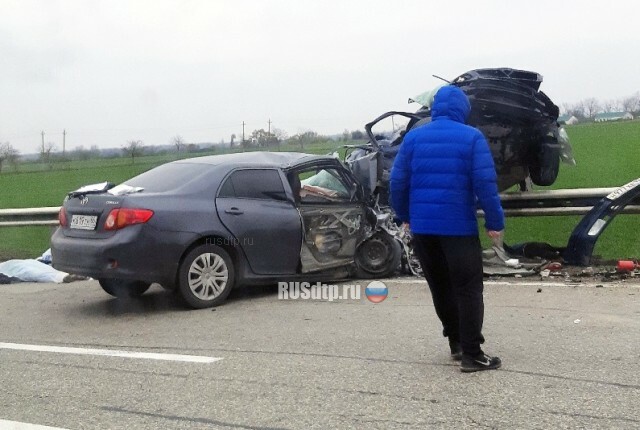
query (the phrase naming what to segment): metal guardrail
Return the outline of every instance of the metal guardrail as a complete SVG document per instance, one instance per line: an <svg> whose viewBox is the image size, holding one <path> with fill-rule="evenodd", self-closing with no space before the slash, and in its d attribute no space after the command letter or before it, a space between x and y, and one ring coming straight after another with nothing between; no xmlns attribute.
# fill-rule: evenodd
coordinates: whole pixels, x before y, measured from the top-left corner
<svg viewBox="0 0 640 430"><path fill-rule="evenodd" d="M501 194L501 199L504 210L506 216L515 217L540 216L554 216L585 215L606 196L619 188L586 188L584 189L571 189L508 193ZM33 226L56 226L58 222L58 214L60 207L42 207L40 208L28 208L0 209L0 227ZM627 214L640 214L640 199L636 199L632 204L625 207L620 213ZM478 215L483 215L481 210Z"/></svg>
<svg viewBox="0 0 640 430"><path fill-rule="evenodd" d="M39 208L26 208L4 209L0 209L0 227L45 226L54 226L58 225L58 214L61 207L43 207Z"/></svg>
<svg viewBox="0 0 640 430"><path fill-rule="evenodd" d="M535 216L552 216L585 215L605 197L620 189L618 186L611 188L594 188L551 190L528 192L506 193L501 194L502 205L506 216L514 217ZM640 214L640 198L637 198L621 210L621 214Z"/></svg>

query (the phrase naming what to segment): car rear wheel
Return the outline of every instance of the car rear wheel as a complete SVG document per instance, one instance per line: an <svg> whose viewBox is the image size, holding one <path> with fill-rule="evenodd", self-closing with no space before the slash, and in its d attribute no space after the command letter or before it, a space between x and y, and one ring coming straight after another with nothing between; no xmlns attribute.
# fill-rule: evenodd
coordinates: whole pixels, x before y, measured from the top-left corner
<svg viewBox="0 0 640 430"><path fill-rule="evenodd" d="M103 290L114 297L121 298L127 298L138 297L145 293L149 288L151 284L141 281L134 281L118 279L98 279L99 283Z"/></svg>
<svg viewBox="0 0 640 430"><path fill-rule="evenodd" d="M194 308L204 308L216 306L226 299L234 285L235 276L233 263L228 253L223 249L214 245L201 245L189 252L183 261L179 269L178 290L185 303Z"/></svg>
<svg viewBox="0 0 640 430"><path fill-rule="evenodd" d="M372 278L389 276L394 273L400 264L402 248L397 240L387 233L381 231L376 233L362 243L356 251L355 260L358 276L364 278Z"/></svg>

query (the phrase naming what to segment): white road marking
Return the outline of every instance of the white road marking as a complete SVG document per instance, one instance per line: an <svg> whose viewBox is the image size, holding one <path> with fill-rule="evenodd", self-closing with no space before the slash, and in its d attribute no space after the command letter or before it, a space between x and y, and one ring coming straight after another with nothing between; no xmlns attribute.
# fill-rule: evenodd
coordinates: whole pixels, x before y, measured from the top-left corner
<svg viewBox="0 0 640 430"><path fill-rule="evenodd" d="M572 287L576 286L589 287L594 287L597 285L603 285L609 288L623 287L626 288L640 288L640 284L633 280L628 280L625 282L608 282L589 279L585 279L581 282L563 281L537 281L535 277L530 281L526 281L521 278L517 278L501 280L484 280L484 285L508 286L519 287ZM397 284L426 284L425 278L417 278L386 279L382 280L388 285Z"/></svg>
<svg viewBox="0 0 640 430"><path fill-rule="evenodd" d="M62 428L39 425L19 422L13 421L9 421L0 419L0 429L5 430L67 430Z"/></svg>
<svg viewBox="0 0 640 430"><path fill-rule="evenodd" d="M534 281L528 282L518 281L514 282L504 281L485 281L484 284L487 285L513 286L538 287L560 287L573 286L578 285L578 283L562 282L554 282ZM589 284L585 283L580 286L592 286Z"/></svg>
<svg viewBox="0 0 640 430"><path fill-rule="evenodd" d="M83 348L42 345L36 345L9 343L0 342L0 349L20 350L27 351L46 352L70 354L116 357L145 359L199 363L210 363L222 360L222 357L215 357L158 353L138 352L118 350Z"/></svg>

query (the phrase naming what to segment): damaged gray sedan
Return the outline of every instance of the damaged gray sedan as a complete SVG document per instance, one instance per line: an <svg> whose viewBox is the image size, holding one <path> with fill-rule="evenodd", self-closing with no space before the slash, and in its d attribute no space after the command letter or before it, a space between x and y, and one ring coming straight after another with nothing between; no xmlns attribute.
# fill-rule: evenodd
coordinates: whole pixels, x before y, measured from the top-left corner
<svg viewBox="0 0 640 430"><path fill-rule="evenodd" d="M298 153L256 152L203 157L178 161L159 166L116 186L106 183L69 193L60 212L60 225L52 238L53 266L59 270L96 278L107 293L117 297L142 295L153 282L175 291L190 307L201 308L214 306L224 301L234 285L268 283L302 278L306 281L342 278L355 274L366 277L386 276L397 269L401 256L401 244L378 226L381 221L368 208L363 188L348 169L336 158Z"/></svg>

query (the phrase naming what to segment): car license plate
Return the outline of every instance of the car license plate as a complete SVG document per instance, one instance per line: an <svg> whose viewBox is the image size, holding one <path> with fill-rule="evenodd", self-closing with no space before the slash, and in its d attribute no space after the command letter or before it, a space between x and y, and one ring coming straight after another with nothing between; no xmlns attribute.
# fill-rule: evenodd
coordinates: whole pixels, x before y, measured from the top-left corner
<svg viewBox="0 0 640 430"><path fill-rule="evenodd" d="M95 230L97 222L97 216L79 215L72 215L70 227L74 229Z"/></svg>

